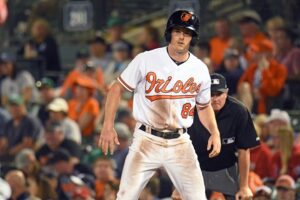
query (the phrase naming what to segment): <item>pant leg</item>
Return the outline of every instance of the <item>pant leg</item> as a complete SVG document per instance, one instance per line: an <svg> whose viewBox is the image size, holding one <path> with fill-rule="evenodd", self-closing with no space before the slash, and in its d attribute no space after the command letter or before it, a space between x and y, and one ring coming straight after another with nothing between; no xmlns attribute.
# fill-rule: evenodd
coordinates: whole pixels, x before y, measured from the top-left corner
<svg viewBox="0 0 300 200"><path fill-rule="evenodd" d="M149 141L144 138L144 136L135 132L132 144L130 147L129 152L126 158L124 166L122 173L120 187L117 196L117 200L138 200L139 196L141 192L148 182L149 180L155 173L157 168L161 165L159 159L154 159L157 158L159 154L159 149L155 149Z"/></svg>
<svg viewBox="0 0 300 200"><path fill-rule="evenodd" d="M163 165L170 178L183 199L184 200L206 200L205 190L203 178L195 151L191 142L189 139L186 139L186 142L181 144L170 147L166 150L166 158Z"/></svg>
<svg viewBox="0 0 300 200"><path fill-rule="evenodd" d="M237 164L234 165L228 168L216 171L202 171L206 189L209 190L223 193L224 195L235 196L239 189L239 184L238 169Z"/></svg>

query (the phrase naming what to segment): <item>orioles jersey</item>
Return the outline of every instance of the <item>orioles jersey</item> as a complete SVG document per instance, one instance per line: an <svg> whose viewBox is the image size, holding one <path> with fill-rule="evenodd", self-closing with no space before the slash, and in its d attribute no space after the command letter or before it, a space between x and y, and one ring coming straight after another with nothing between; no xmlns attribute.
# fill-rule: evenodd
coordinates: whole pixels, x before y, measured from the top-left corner
<svg viewBox="0 0 300 200"><path fill-rule="evenodd" d="M193 121L194 108L196 103L203 107L207 106L210 102L210 87L211 81L207 66L190 52L188 60L178 66L168 54L166 47L160 48L138 54L121 74L117 80L129 91L134 92L133 115L136 121L154 128L158 130L172 130L190 127Z"/></svg>

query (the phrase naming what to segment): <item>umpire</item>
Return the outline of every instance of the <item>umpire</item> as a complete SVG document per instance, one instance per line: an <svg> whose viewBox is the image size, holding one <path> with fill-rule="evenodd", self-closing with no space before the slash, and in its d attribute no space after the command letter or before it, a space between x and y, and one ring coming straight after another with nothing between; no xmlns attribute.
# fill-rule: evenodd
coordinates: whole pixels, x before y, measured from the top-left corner
<svg viewBox="0 0 300 200"><path fill-rule="evenodd" d="M197 115L195 115L194 122L188 132L190 134L202 171L205 184L207 191L215 191L223 193L227 200L236 199L251 199L252 193L248 185L248 178L250 163L250 149L259 145L259 139L257 136L250 114L245 106L234 98L228 95L228 89L225 78L220 74L215 73L211 75L211 102L214 112L215 110L217 124L220 131L222 145L220 154L216 157L210 159L206 148L210 134L201 123Z"/></svg>

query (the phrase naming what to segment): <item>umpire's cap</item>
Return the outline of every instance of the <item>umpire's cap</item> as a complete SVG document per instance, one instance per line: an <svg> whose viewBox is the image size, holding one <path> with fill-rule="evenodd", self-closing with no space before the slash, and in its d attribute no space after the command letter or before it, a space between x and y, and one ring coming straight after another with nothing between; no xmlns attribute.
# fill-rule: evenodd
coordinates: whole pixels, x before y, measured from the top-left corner
<svg viewBox="0 0 300 200"><path fill-rule="evenodd" d="M227 92L228 90L228 89L225 77L220 74L216 73L212 73L214 74L211 74L211 92L212 94L220 92Z"/></svg>
<svg viewBox="0 0 300 200"><path fill-rule="evenodd" d="M178 10L171 14L171 15L168 20L166 27L165 34L165 38L167 42L170 42L170 34L172 30L172 28L176 27L180 27L188 29L192 31L193 33L193 37L197 37L198 35L198 31L200 24L198 17L193 13L189 11L185 10Z"/></svg>

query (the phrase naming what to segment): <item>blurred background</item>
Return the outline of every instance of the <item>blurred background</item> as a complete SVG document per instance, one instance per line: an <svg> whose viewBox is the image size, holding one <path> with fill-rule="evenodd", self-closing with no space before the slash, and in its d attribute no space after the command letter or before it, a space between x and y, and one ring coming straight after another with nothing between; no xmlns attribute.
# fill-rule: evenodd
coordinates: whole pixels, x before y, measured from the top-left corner
<svg viewBox="0 0 300 200"><path fill-rule="evenodd" d="M47 20L51 28L51 31L60 45L59 46L61 56L62 68L67 69L71 68L73 58L77 48L85 47L85 41L90 38L95 34L106 35L108 27L107 21L113 16L119 17L122 21L124 28L124 37L133 43L137 43L136 36L140 33L140 29L147 24L152 24L159 29L161 37L165 27L164 26L167 18L170 11L177 8L187 8L195 10L200 19L201 25L200 36L205 39L210 37L214 34L213 25L216 20L219 16L227 15L231 19L235 19L242 11L254 9L259 14L264 22L275 16L281 16L297 28L299 27L299 2L295 0L290 0L286 1L280 0L263 0L261 1L247 0L236 1L232 0L215 0L211 1L199 0L180 1L176 0L162 0L158 1L144 0L114 0L110 1L100 0L81 1L75 0L71 1L65 0L30 0L26 1L16 0L11 0L6 2L8 15L6 21L1 23L0 36L1 40L0 48L8 48L13 51L26 41L30 36L30 28L34 20L38 18L43 18ZM232 27L235 32L237 32L237 27Z"/></svg>
<svg viewBox="0 0 300 200"><path fill-rule="evenodd" d="M250 186L257 199L262 196L266 199L299 199L300 151L300 0L294 0L140 0L0 0L0 199L16 198L22 195L38 199L89 199L106 200L115 199L125 158L128 152L135 126L135 121L132 115L132 94L128 92L123 94L117 115L115 128L119 136L121 145L113 156L104 156L97 146L98 139L103 119L105 99L111 84L120 74L137 54L167 45L164 38L165 27L168 17L176 9L187 9L199 16L200 24L198 43L190 48L191 52L205 63L211 73L216 72L223 74L227 80L230 94L244 103L251 112L262 146L251 152L251 161ZM160 169L142 192L140 200L170 199L173 186L164 170ZM213 192L207 195L209 199L225 199L222 195Z"/></svg>

